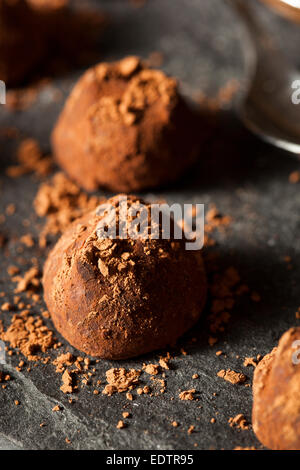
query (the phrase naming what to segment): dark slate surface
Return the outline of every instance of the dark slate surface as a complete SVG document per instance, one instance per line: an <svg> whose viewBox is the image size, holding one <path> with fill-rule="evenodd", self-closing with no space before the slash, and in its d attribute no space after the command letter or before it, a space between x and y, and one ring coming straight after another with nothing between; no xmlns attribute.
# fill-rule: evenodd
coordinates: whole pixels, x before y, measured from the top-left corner
<svg viewBox="0 0 300 470"><path fill-rule="evenodd" d="M193 449L196 442L199 449L231 449L237 446L260 446L252 431L239 431L228 426L228 418L242 412L251 420L251 387L231 385L216 377L217 370L228 368L244 372L251 384L252 368L242 366L244 357L267 353L287 328L296 324L295 312L299 306L300 257L299 218L300 197L299 186L288 183L288 174L298 168L297 160L261 142L244 130L230 110L224 112L222 128L203 152L200 164L175 187L155 192L155 196L181 202L215 203L220 211L233 217L234 222L225 234L218 235L218 248L222 266L237 266L243 281L262 295L261 303L253 303L246 297L236 304L229 327L214 347L208 346L205 315L196 328L181 342L189 355L180 355L173 361L171 370L166 372L167 390L161 397L138 396L131 403L121 394L110 397L93 395L93 385L87 386L74 395L74 403L70 405L67 397L59 391L60 377L51 365L40 365L28 373L14 370L19 358L13 355L2 368L13 377L4 391L0 388L0 449ZM103 39L99 58L110 59L133 53L146 57L156 49L165 54L164 69L180 78L185 92L191 95L200 89L212 95L230 78L236 77L246 82L243 54L244 32L237 19L222 0L149 0L143 8L134 8L126 0L97 2L111 15L111 23ZM1 138L0 183L0 213L13 201L18 209L0 228L10 237L7 247L11 257L4 256L7 251L0 251L0 291L7 292L4 300L13 300L13 286L8 281L6 270L8 265L16 263L18 243L17 238L29 231L22 224L24 217L31 220L30 230L38 236L38 222L31 205L39 184L31 175L12 181L4 175L5 166L13 159L16 143ZM52 103L53 88L51 84L40 93L37 103L24 112L13 113L2 107L0 111L0 127L17 126L24 135L36 137L45 151L49 151L49 134L63 103ZM260 10L261 16L285 43L291 45L291 56L296 50L297 39L289 40L297 31L268 13ZM102 361L96 365L96 379L105 380L105 371L113 366L140 368L143 362L155 362L158 353L131 361L117 362ZM81 71L76 71L72 76L56 79L55 86L62 88L65 97ZM133 415L126 430L116 430L116 424L121 417L124 404ZM178 391L197 388L198 401L184 402L178 399ZM26 249L24 253L29 263L21 269L29 268L31 256L37 256L42 266L46 254L36 248ZM292 257L292 269L288 270L284 258L287 254ZM193 423L197 432L188 436L187 429ZM58 413L50 411L57 403L64 409ZM174 429L169 423L175 419L181 426ZM198 343L189 343L190 336L198 336ZM227 356L216 357L215 352L221 349ZM1 313L1 318L8 322L10 314ZM195 372L201 377L196 381L191 378ZM144 373L142 381L151 383ZM16 399L22 403L17 407L13 404ZM216 424L209 423L212 417L216 418ZM40 422L46 422L46 427L40 428ZM65 442L66 437L72 441L71 445Z"/></svg>

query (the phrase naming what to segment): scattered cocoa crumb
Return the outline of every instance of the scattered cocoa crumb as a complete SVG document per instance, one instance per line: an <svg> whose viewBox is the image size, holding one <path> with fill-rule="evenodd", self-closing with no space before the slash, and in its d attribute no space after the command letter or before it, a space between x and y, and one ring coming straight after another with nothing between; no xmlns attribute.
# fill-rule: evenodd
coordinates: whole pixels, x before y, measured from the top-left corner
<svg viewBox="0 0 300 470"><path fill-rule="evenodd" d="M116 428L118 429L122 429L126 427L126 424L121 420L120 420L117 425Z"/></svg>
<svg viewBox="0 0 300 470"><path fill-rule="evenodd" d="M225 370L220 370L217 374L217 376L222 378L227 381L233 384L238 384L243 383L246 381L246 377L243 373L239 373L229 369Z"/></svg>
<svg viewBox="0 0 300 470"><path fill-rule="evenodd" d="M247 430L249 429L249 425L247 423L246 419L243 414L239 414L234 417L229 418L228 422L231 427L237 427L238 429Z"/></svg>
<svg viewBox="0 0 300 470"><path fill-rule="evenodd" d="M194 389L190 389L192 390L182 391L179 395L180 400L194 400L194 395L196 392L196 390Z"/></svg>
<svg viewBox="0 0 300 470"><path fill-rule="evenodd" d="M194 431L195 433L195 426L193 425L191 425L188 430L188 433L189 435L193 433Z"/></svg>
<svg viewBox="0 0 300 470"><path fill-rule="evenodd" d="M40 279L38 267L34 266L28 270L23 276L24 277L18 276L17 276L13 279L18 282L18 283L14 291L16 293L20 293L25 291L30 287L35 289L36 288L40 285Z"/></svg>
<svg viewBox="0 0 300 470"><path fill-rule="evenodd" d="M62 376L62 380L63 384L60 388L61 391L66 394L68 393L72 393L73 391L73 387L72 385L73 381L72 376L68 370L65 370Z"/></svg>
<svg viewBox="0 0 300 470"><path fill-rule="evenodd" d="M40 177L45 177L51 172L53 163L52 162L52 157L44 157L39 146L38 142L34 139L29 138L22 141L17 150L17 155L18 165L8 167L6 171L7 175L13 178L16 178L25 174L33 172Z"/></svg>
<svg viewBox="0 0 300 470"><path fill-rule="evenodd" d="M157 375L159 371L159 366L157 365L151 364L149 364L145 366L144 369L145 372L151 375Z"/></svg>
<svg viewBox="0 0 300 470"><path fill-rule="evenodd" d="M166 358L160 358L159 360L159 364L161 368L168 370L170 369L169 365L168 364L168 360L167 362Z"/></svg>
<svg viewBox="0 0 300 470"><path fill-rule="evenodd" d="M55 235L64 231L71 222L85 213L96 208L102 200L95 196L89 196L63 174L59 172L55 174L53 178L48 182L42 183L39 189L34 202L34 207L37 214L41 217L46 217L47 220L39 238L39 242L41 247L45 246L47 242L47 237L51 234Z"/></svg>
<svg viewBox="0 0 300 470"><path fill-rule="evenodd" d="M109 396L116 392L120 393L132 388L138 383L138 380L141 373L140 371L133 369L127 371L123 368L112 368L106 372L106 379L108 383L105 387L102 393Z"/></svg>
<svg viewBox="0 0 300 470"><path fill-rule="evenodd" d="M29 247L29 248L34 246L34 242L33 238L31 234L27 234L25 235L20 238L20 242L26 246Z"/></svg>
<svg viewBox="0 0 300 470"><path fill-rule="evenodd" d="M45 326L41 318L37 318L29 314L29 311L26 310L18 314L13 315L10 325L6 331L0 332L0 337L3 341L7 341L12 348L19 348L22 354L27 357L31 361L35 361L39 358L34 354L39 351L46 352L54 343L53 332Z"/></svg>
<svg viewBox="0 0 300 470"><path fill-rule="evenodd" d="M256 360L252 357L245 357L243 364L246 367L250 365L254 367L254 369L257 365L257 364Z"/></svg>
<svg viewBox="0 0 300 470"><path fill-rule="evenodd" d="M8 311L12 309L12 305L8 302L6 302L2 304L1 309L3 311Z"/></svg>
<svg viewBox="0 0 300 470"><path fill-rule="evenodd" d="M55 359L54 359L52 363L56 366L56 372L61 373L64 371L65 367L73 365L74 359L71 353L67 352L69 353L62 354Z"/></svg>

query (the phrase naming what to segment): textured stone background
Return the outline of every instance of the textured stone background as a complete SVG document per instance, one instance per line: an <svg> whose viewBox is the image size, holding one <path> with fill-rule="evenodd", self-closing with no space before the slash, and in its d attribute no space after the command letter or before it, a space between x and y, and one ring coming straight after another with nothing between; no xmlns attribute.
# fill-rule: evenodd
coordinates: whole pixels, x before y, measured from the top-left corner
<svg viewBox="0 0 300 470"><path fill-rule="evenodd" d="M285 330L296 323L295 312L299 306L300 260L299 218L300 198L299 186L288 183L289 173L299 168L296 159L259 141L242 128L231 109L223 113L222 128L203 152L198 166L176 186L156 192L155 196L181 202L214 203L222 213L232 215L234 222L224 235L219 234L217 248L224 266L237 266L244 282L261 294L261 303L243 299L237 304L228 327L218 343L212 347L208 346L205 313L197 328L181 341L188 354L171 361L172 369L167 372L167 391L160 397L141 396L128 403L123 395L93 396L93 386L87 386L74 396L75 402L71 405L59 390L60 378L52 365L38 366L29 373L18 373L14 368L18 360L13 358L2 369L10 373L13 379L4 392L0 387L0 449L193 449L196 442L199 449L232 449L236 446L260 446L252 431L239 431L228 426L228 418L242 412L251 420L251 388L230 385L215 376L222 367L244 372L251 384L252 368L243 367L243 357L267 353ZM155 50L163 52L165 57L163 69L180 78L185 94L191 95L200 90L212 95L232 77L240 79L244 86L247 82L244 54L246 45L244 29L227 4L221 0L148 0L143 8L135 8L126 0L105 0L93 3L111 14L111 22L101 42L98 58L108 60L134 53L146 57ZM33 222L30 230L38 236L38 222L31 206L39 183L29 175L14 181L4 176L4 169L13 159L16 143L0 138L0 214L10 202L16 203L16 214L8 218L0 229L9 235L9 260L0 250L0 290L7 294L3 301L13 299L13 286L8 282L6 269L17 257L17 238L28 232L21 223L25 217ZM0 127L16 126L26 135L37 138L45 151L49 151L49 134L63 104L53 102L53 87L50 83L40 94L36 103L24 112L13 113L2 107L0 111ZM279 41L289 47L288 53L298 61L299 30L259 7L260 17L276 34ZM105 371L113 366L140 368L143 362L155 362L158 353L146 357L120 363L103 361L96 365L98 378L105 380ZM73 75L55 80L55 86L60 88L66 96L81 71L75 71ZM178 390L197 388L197 402L183 402L178 399ZM116 424L121 417L124 403L132 414L128 429L116 430ZM30 257L37 256L42 266L45 254L35 248L24 250L30 267ZM293 269L289 271L283 257L291 255ZM197 433L188 436L187 429L194 423ZM59 414L50 411L58 403L63 409ZM174 419L181 424L176 430L170 424ZM189 344L190 336L198 336L197 343ZM216 357L215 352L221 349L227 356ZM10 314L1 313L1 317L6 323ZM201 377L196 381L190 377L196 372ZM43 421L48 424L43 429L38 425ZM72 441L71 446L65 443L66 436ZM21 404L18 408L13 403L17 398ZM210 424L211 417L216 417L216 424Z"/></svg>

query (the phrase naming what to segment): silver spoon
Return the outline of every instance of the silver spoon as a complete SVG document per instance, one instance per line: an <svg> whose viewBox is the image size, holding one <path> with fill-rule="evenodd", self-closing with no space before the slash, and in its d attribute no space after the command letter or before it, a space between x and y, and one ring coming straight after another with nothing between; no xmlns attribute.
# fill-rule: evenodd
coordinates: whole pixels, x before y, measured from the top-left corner
<svg viewBox="0 0 300 470"><path fill-rule="evenodd" d="M281 148L300 155L300 104L293 104L292 97L294 90L292 86L295 80L300 80L300 71L296 70L276 44L274 39L260 23L254 12L251 8L248 0L229 0L230 4L236 9L247 28L252 46L252 50L245 55L249 73L252 75L252 81L245 97L238 105L238 112L245 125L263 139ZM271 0L277 4L287 4L295 0Z"/></svg>

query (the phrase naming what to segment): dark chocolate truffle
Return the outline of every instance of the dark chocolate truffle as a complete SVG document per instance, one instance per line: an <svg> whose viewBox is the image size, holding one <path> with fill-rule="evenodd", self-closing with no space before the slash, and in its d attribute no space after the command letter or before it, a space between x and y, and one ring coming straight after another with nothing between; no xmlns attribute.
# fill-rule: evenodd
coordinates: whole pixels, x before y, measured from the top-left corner
<svg viewBox="0 0 300 470"><path fill-rule="evenodd" d="M300 450L300 366L299 362L300 356L300 346L295 341L300 341L300 327L288 330L281 338L277 347L273 349L271 353L266 355L258 365L255 370L253 385L253 406L252 417L253 429L257 436L263 445L273 450Z"/></svg>
<svg viewBox="0 0 300 470"><path fill-rule="evenodd" d="M197 158L200 145L205 134L204 130L199 131L198 118L179 94L176 81L158 70L149 69L138 57L127 57L119 62L100 64L86 72L73 89L55 128L52 137L53 150L58 163L75 181L87 190L94 190L100 186L118 192L138 191L146 188L158 186L175 180Z"/></svg>
<svg viewBox="0 0 300 470"><path fill-rule="evenodd" d="M207 287L202 257L200 251L186 251L184 240L137 238L121 238L117 235L114 239L99 237L98 228L104 217L112 218L112 213L116 211L119 224L120 200L117 196L108 201L113 211L107 210L106 215L99 215L99 209L88 213L73 223L62 236L48 257L44 269L43 283L45 300L56 328L74 347L91 355L111 359L121 359L137 356L175 343L177 339L197 322L205 303ZM140 203L138 198L129 196L127 208ZM145 210L151 211L148 203Z"/></svg>

